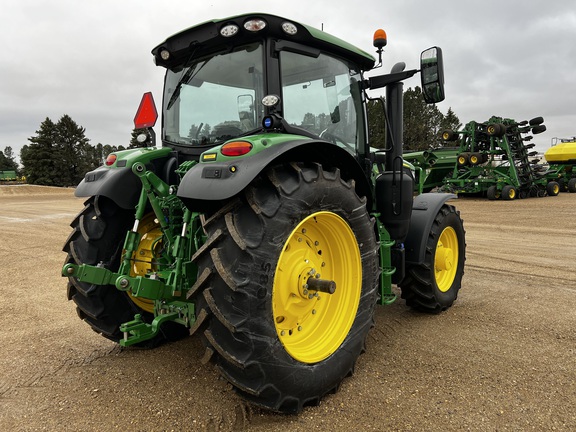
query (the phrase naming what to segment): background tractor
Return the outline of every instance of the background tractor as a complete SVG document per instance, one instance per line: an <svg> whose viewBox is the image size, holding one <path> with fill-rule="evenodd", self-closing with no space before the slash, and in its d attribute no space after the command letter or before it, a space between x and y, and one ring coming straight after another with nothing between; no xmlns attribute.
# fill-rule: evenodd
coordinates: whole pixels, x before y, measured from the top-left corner
<svg viewBox="0 0 576 432"><path fill-rule="evenodd" d="M85 207L71 223L73 230L63 249L69 254L61 273L69 278L68 298L75 302L79 316L97 332L123 346L152 347L165 341L199 333L206 349L204 360L213 362L238 393L252 403L278 412L295 413L337 389L342 380L352 373L373 322L374 305L391 303L396 297L391 285L396 284L409 307L436 314L452 306L460 288L465 259L465 231L458 211L447 202L454 194L423 194L413 199L413 178L402 166L402 80L421 72L423 92L428 103L444 100L442 53L436 46L421 53L421 70L406 70L403 62L394 66L389 74L366 77L365 73L375 68L375 59L364 51L312 27L267 14L252 14L205 22L169 37L152 51L156 64L166 69L162 111L162 147L156 147L153 128L157 115L152 94L145 94L135 119L135 128L150 128L140 138L148 147L110 153L103 166L86 174L75 195L87 198ZM366 103L368 90L386 88L387 141L384 149L374 153L367 139ZM373 40L380 58L387 36L378 30Z"/></svg>

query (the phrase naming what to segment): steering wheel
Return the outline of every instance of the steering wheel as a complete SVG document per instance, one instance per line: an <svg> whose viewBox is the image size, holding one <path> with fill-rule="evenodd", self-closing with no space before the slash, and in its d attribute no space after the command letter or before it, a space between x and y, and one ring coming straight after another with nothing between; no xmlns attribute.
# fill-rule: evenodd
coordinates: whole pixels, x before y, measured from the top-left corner
<svg viewBox="0 0 576 432"><path fill-rule="evenodd" d="M231 125L227 125L220 127L216 128L213 134L216 138L220 138L229 136L230 137L234 137L242 135L244 132L241 128Z"/></svg>
<svg viewBox="0 0 576 432"><path fill-rule="evenodd" d="M324 130L320 135L321 138L326 139L336 144L339 142L345 146L347 148L353 152L357 151L356 150L355 147L351 145L341 137L340 136L327 131L328 130Z"/></svg>

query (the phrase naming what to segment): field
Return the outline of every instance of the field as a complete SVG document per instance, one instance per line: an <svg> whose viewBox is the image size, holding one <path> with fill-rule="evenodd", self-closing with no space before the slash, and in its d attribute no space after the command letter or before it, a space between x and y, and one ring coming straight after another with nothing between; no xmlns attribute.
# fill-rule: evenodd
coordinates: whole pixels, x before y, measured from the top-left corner
<svg viewBox="0 0 576 432"><path fill-rule="evenodd" d="M376 310L376 326L369 334L367 350L358 360L355 375L345 380L337 394L327 396L318 407L308 407L298 416L281 416L245 405L210 365L201 365L203 350L197 336L150 351L122 348L96 334L77 317L73 303L66 301L66 281L59 275L65 256L61 249L70 231L69 223L83 206L70 189L24 186L0 186L0 344L0 430L110 431L187 430L197 431L365 431L400 430L405 431L576 430L576 193L507 202L465 198L454 202L461 212L467 233L467 261L462 291L453 309L433 317L412 312L402 301Z"/></svg>

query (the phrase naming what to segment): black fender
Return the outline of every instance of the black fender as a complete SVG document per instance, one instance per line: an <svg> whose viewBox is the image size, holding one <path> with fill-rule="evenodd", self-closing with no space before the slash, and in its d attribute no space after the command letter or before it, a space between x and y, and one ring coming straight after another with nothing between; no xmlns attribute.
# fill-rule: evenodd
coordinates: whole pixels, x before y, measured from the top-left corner
<svg viewBox="0 0 576 432"><path fill-rule="evenodd" d="M133 172L130 163L128 166L120 167L110 167L102 166L94 170L87 173L84 178L75 190L75 197L87 197L99 195L112 199L119 207L126 209L131 209L135 208L138 202L142 187L141 180ZM166 157L162 156L153 160L145 160L146 167L154 172L164 181L169 184L174 184L178 181L175 172L178 166L177 159L173 156Z"/></svg>
<svg viewBox="0 0 576 432"><path fill-rule="evenodd" d="M272 146L253 155L219 162L201 163L194 166L186 173L179 186L177 194L189 209L202 212L212 208L214 203L227 200L241 192L266 168L277 163L306 161L320 163L328 169L336 167L340 169L342 178L355 180L355 185L358 195L367 197L369 209L372 199L370 191L370 186L360 165L350 153L334 144L326 142L307 139L297 139Z"/></svg>
<svg viewBox="0 0 576 432"><path fill-rule="evenodd" d="M88 172L75 191L75 197L87 197L101 195L111 199L120 207L126 209L131 209L135 207L139 198L142 184L139 178L132 172L131 168L116 168L100 167L95 170Z"/></svg>
<svg viewBox="0 0 576 432"><path fill-rule="evenodd" d="M415 197L414 199L409 231L404 242L406 258L406 263L417 264L424 262L426 245L429 233L436 216L442 207L448 200L457 198L457 195L446 193L425 193Z"/></svg>

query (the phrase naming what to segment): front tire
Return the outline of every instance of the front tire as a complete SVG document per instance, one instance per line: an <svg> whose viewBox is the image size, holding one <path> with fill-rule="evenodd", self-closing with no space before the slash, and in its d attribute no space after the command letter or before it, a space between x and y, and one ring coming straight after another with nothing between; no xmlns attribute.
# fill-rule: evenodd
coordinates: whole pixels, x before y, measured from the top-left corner
<svg viewBox="0 0 576 432"><path fill-rule="evenodd" d="M407 305L419 311L431 313L438 313L451 307L456 299L461 286L461 281L464 273L465 253L466 246L465 239L465 231L459 213L453 206L444 204L437 214L428 235L424 262L419 265L412 265L407 268L407 275L400 284L402 298L406 300Z"/></svg>
<svg viewBox="0 0 576 432"><path fill-rule="evenodd" d="M272 169L255 180L238 199L205 221L204 228L209 238L195 258L201 277L192 291L207 352L222 374L244 398L255 404L278 412L297 413L306 405L317 404L326 393L335 391L345 377L352 374L357 358L364 349L366 335L373 324L373 313L376 301L379 270L374 224L367 211L365 200L358 197L351 182L342 181L339 170L326 171L319 165L290 164ZM314 279L336 283L332 294L315 289Z"/></svg>

